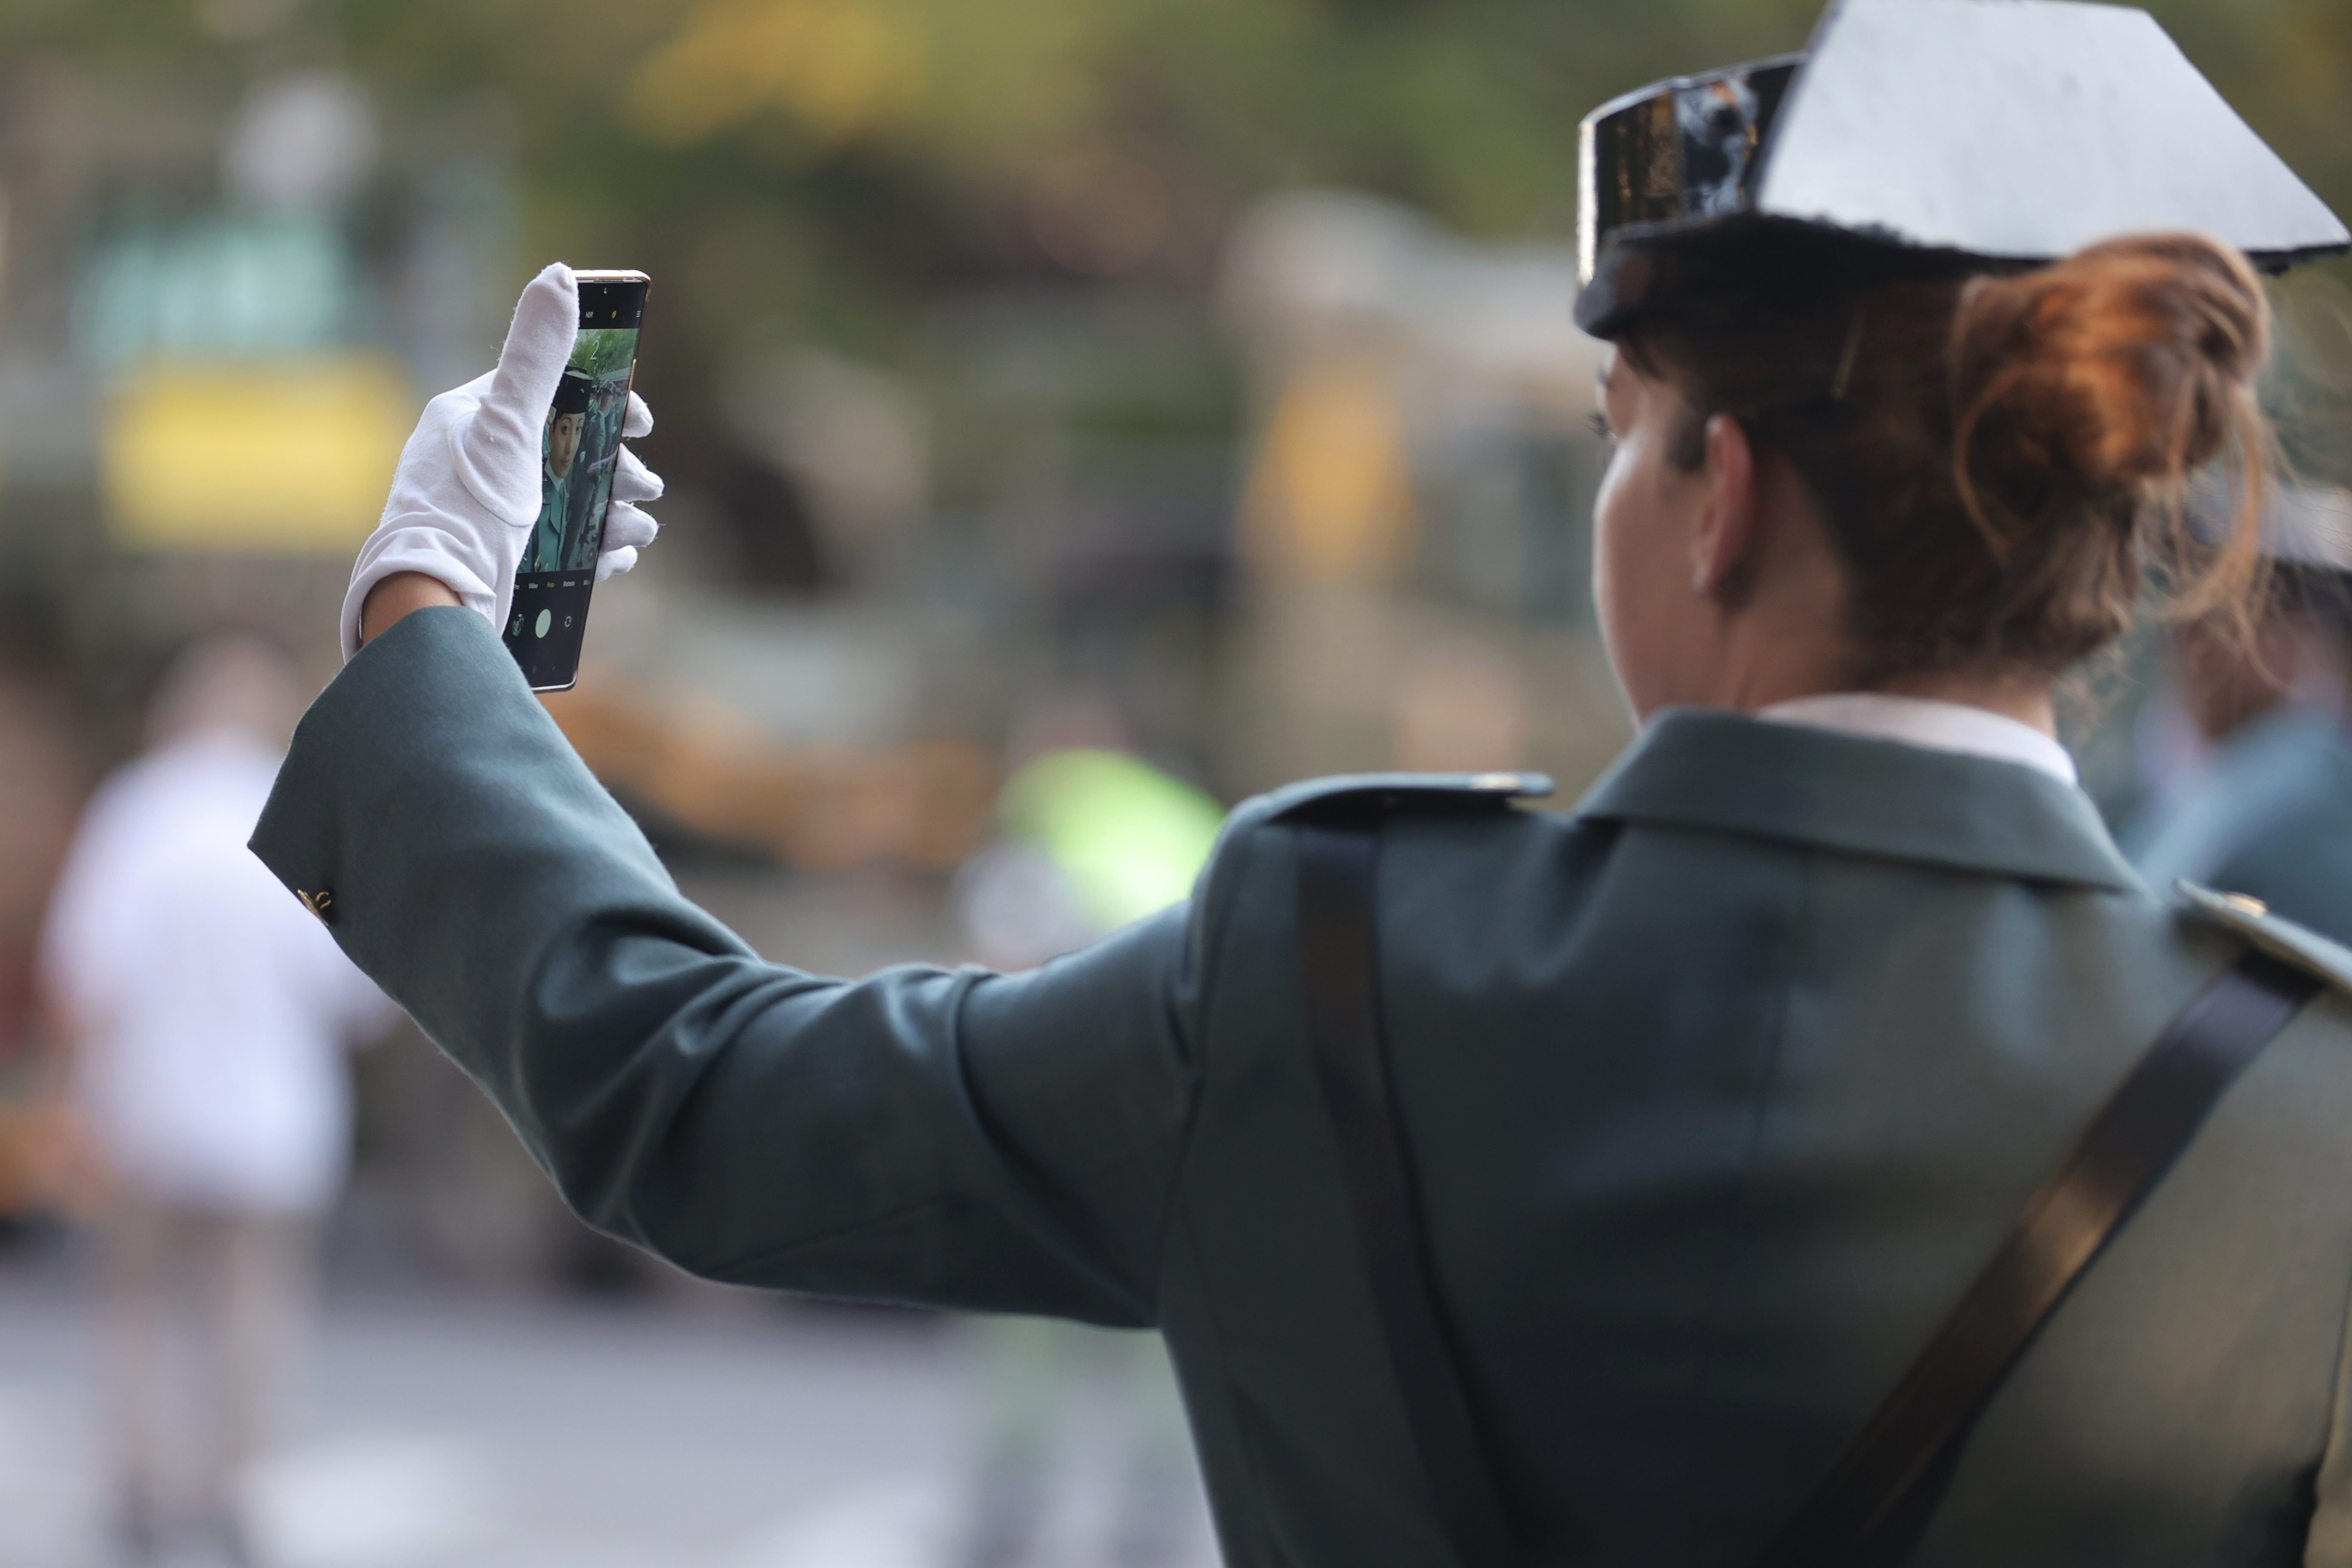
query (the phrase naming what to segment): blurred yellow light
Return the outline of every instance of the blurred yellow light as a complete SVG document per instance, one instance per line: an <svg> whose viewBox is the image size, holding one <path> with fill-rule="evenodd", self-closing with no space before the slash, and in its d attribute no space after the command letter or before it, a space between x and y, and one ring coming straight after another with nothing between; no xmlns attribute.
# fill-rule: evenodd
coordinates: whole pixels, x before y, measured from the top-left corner
<svg viewBox="0 0 2352 1568"><path fill-rule="evenodd" d="M224 552L338 552L350 549L372 529L381 512L392 471L415 414L415 403L397 368L375 355L352 354L250 365L151 364L133 374L107 410L101 438L102 483L109 523L118 542L137 548Z"/></svg>
<svg viewBox="0 0 2352 1568"><path fill-rule="evenodd" d="M1394 569L1410 552L1417 519L1397 396L1380 367L1342 356L1313 365L1294 376L1278 398L1244 500L1244 543L1250 556L1272 567L1297 571L1315 579L1377 580Z"/></svg>

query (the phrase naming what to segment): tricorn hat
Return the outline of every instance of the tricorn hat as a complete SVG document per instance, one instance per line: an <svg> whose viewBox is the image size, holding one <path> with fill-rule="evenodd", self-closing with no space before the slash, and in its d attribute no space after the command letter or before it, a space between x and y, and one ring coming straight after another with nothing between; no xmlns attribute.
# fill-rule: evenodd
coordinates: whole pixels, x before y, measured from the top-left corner
<svg viewBox="0 0 2352 1568"><path fill-rule="evenodd" d="M551 408L552 414L584 414L590 409L594 383L586 374L577 369L567 367L562 374Z"/></svg>
<svg viewBox="0 0 2352 1568"><path fill-rule="evenodd" d="M2048 262L2104 239L2138 231L2196 230L2227 240L2268 271L2347 248L2352 234L2234 111L2145 11L2065 0L1837 0L1822 19L1807 51L1658 83L1601 106L1581 121L1578 325L1601 337L1618 332L1676 270L1643 261L1689 244L1735 246L1759 229L1829 237L1899 270L1927 266L1972 270Z"/></svg>

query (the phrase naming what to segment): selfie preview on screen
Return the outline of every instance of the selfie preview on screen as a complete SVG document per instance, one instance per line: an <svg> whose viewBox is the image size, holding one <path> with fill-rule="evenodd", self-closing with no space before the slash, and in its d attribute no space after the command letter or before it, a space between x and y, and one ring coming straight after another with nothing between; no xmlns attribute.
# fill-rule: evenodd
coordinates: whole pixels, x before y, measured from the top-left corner
<svg viewBox="0 0 2352 1568"><path fill-rule="evenodd" d="M593 570L620 447L638 330L633 328L582 329L558 388L542 437L541 505L520 571L530 574Z"/></svg>

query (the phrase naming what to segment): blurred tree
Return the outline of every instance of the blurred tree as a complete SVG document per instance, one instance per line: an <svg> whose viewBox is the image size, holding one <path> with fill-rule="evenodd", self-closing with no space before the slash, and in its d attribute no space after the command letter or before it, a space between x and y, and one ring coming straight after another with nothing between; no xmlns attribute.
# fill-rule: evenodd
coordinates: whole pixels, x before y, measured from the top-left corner
<svg viewBox="0 0 2352 1568"><path fill-rule="evenodd" d="M20 61L49 52L92 69L142 68L234 86L255 72L304 63L344 64L372 85L396 125L488 91L511 100L525 208L521 252L642 264L662 279L662 339L689 333L698 364L763 344L814 337L874 358L902 358L924 298L971 282L1076 282L1101 277L1197 297L1233 211L1264 189L1302 183L1348 184L1396 195L1472 234L1563 233L1573 219L1575 121L1600 99L1665 73L1801 46L1818 9L1814 0L0 0L0 57ZM2153 10L2242 110L2340 210L2352 199L2352 8L2336 0L2152 0Z"/></svg>

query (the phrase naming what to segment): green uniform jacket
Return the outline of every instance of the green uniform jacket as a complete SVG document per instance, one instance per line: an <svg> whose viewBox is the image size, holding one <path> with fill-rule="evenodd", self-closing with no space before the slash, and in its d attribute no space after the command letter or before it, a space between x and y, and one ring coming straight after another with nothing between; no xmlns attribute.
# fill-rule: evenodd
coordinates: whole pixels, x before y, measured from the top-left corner
<svg viewBox="0 0 2352 1568"><path fill-rule="evenodd" d="M2247 724L2228 739L2183 795L2136 822L2125 836L2135 863L2152 884L2168 887L2176 877L2256 897L2273 910L2341 942L2352 942L2352 742L2334 717L2291 702Z"/></svg>
<svg viewBox="0 0 2352 1568"><path fill-rule="evenodd" d="M1388 1039L1448 1309L1515 1504L1547 1562L1596 1565L1745 1564L1931 1332L2101 1098L2247 935L2164 906L2118 858L2085 796L2029 768L1709 712L1664 715L1574 815L1402 809L1384 826L1380 911ZM1342 785L1303 785L1236 811L1192 901L1027 975L903 967L850 984L769 963L678 894L635 827L581 765L478 616L439 608L412 615L362 651L308 714L253 843L268 866L325 913L344 947L492 1095L581 1215L702 1275L765 1287L1160 1329L1173 1353L1233 1568L1399 1568L1447 1563L1360 1278L1334 1147L1305 1047L1294 933L1294 809ZM2352 1005L2330 989L2279 1037L2053 1319L1990 1407L1915 1562L1924 1565L2352 1563L2352 1483L2342 1367L2352 1260ZM2285 924L2221 914L2340 979L2352 957Z"/></svg>

